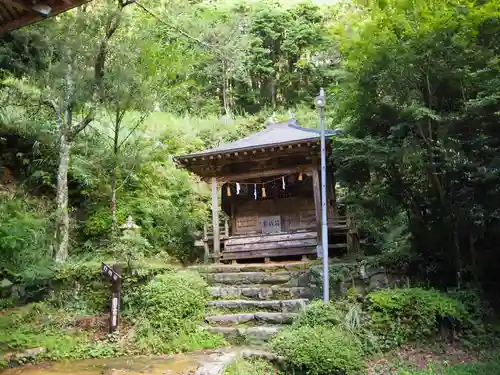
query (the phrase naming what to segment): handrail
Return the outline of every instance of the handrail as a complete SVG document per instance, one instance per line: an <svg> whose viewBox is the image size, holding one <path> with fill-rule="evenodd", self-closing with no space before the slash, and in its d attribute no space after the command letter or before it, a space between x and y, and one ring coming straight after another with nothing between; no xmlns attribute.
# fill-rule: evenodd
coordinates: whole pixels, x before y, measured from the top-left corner
<svg viewBox="0 0 500 375"><path fill-rule="evenodd" d="M221 236L229 237L230 233L230 228L228 219L224 219L224 220L223 224L219 223L219 232L223 235ZM210 237L213 237L213 228L206 223L204 224L203 235L203 239L206 240Z"/></svg>

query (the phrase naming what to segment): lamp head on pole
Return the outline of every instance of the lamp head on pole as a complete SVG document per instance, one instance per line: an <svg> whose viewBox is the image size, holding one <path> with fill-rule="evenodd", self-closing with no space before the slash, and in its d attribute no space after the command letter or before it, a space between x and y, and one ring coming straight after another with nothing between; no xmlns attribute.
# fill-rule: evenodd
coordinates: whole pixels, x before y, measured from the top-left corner
<svg viewBox="0 0 500 375"><path fill-rule="evenodd" d="M325 106L325 93L323 88L321 88L318 96L316 96L315 101L315 105L319 108L324 108Z"/></svg>

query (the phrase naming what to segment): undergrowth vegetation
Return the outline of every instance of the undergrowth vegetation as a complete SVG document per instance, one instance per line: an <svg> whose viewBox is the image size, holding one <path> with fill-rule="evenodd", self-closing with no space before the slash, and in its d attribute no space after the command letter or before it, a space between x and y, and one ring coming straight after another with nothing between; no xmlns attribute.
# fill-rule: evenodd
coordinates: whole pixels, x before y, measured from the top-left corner
<svg viewBox="0 0 500 375"><path fill-rule="evenodd" d="M21 190L8 197L0 196L0 215L1 219L0 232L0 247L1 251L0 262L0 272L13 282L23 281L29 283L41 278L46 277L51 274L51 269L53 264L51 260L52 256L50 243L51 219L47 212L50 212L51 206L50 202L35 199L27 195Z"/></svg>
<svg viewBox="0 0 500 375"><path fill-rule="evenodd" d="M500 359L498 357L479 363L460 365L447 365L438 364L430 365L427 369L421 370L402 370L400 375L487 375L500 374Z"/></svg>
<svg viewBox="0 0 500 375"><path fill-rule="evenodd" d="M224 342L221 338L200 329L199 324L203 321L205 309L209 296L206 283L198 274L189 272L173 272L167 274L159 275L144 287L139 290L129 302L129 309L126 313L135 324L135 333L138 346L142 349L157 354L175 351L186 351L220 346Z"/></svg>
<svg viewBox="0 0 500 375"><path fill-rule="evenodd" d="M4 361L2 365L20 364L31 361L92 358L144 354L154 354L171 353L213 348L226 344L223 338L200 329L208 294L205 282L195 273L170 271L156 276L148 282L152 275L131 285L125 296L120 332L107 334L109 314L103 310L109 295L104 288L94 288L89 284L77 294L70 283L65 292L40 303L34 303L12 309L0 315L0 353Z"/></svg>
<svg viewBox="0 0 500 375"><path fill-rule="evenodd" d="M422 341L433 337L439 333L439 328L445 327L453 333L461 327L467 328L469 319L465 307L461 302L435 290L418 288L406 288L402 289L387 289L368 294L369 301L370 327L372 331L379 339L379 344L384 350L399 346L405 343L415 341Z"/></svg>
<svg viewBox="0 0 500 375"><path fill-rule="evenodd" d="M225 370L224 375L284 375L284 373L274 366L268 362L264 360L260 360L256 359L254 360L238 359L229 365Z"/></svg>
<svg viewBox="0 0 500 375"><path fill-rule="evenodd" d="M486 327L483 321L479 323L474 316L481 305L466 304L452 294L446 294L433 289L408 288L384 289L370 293L364 298L353 296L326 304L321 301L315 301L298 317L290 327L280 332L271 342L271 346L277 354L283 356L292 369L298 369L314 375L327 375L332 373L363 374L367 371L365 367L368 359L383 353L389 353L409 344L425 346L431 343L451 343L469 350L476 349L490 349L496 346L495 336L491 331L486 336L490 341L486 344L484 334ZM397 374L407 374L404 363ZM465 299L470 301L474 298L470 296ZM483 368L481 364L476 368Z"/></svg>
<svg viewBox="0 0 500 375"><path fill-rule="evenodd" d="M381 274L391 265L409 285L423 285L427 288L399 288L374 291L367 276L356 285L361 268L337 263L330 266L330 283L349 290L349 298L326 305L317 302L272 341L272 347L293 366L313 374L362 373L367 357L396 350L411 342L426 343L443 340L472 349L494 347L498 333L492 326L500 285L500 157L500 2L496 0L423 0L337 1L320 5L307 1L279 6L277 1L146 1L152 12L132 1L101 0L0 36L0 351L13 354L13 360L61 359L184 351L223 345L223 339L198 329L207 299L206 284L195 274L175 272L175 267L200 261L204 251L193 242L210 219L209 187L175 163L175 156L210 149L263 129L268 120L297 119L300 125L315 128L319 120L312 103L321 86L326 90L325 127L345 131L332 142L329 170L334 170L335 196L359 231L363 253L376 256ZM104 334L109 288L98 272L102 262L126 264L123 270L123 330L117 335ZM497 373L498 363L493 362L435 369L449 375ZM124 231L122 226L130 215L138 227ZM321 267L314 268L312 280L320 285ZM20 357L18 352L38 348L42 350ZM401 369L409 374L423 374L419 369ZM256 361L257 371L268 371L264 364ZM366 298L358 297L358 287L369 294Z"/></svg>

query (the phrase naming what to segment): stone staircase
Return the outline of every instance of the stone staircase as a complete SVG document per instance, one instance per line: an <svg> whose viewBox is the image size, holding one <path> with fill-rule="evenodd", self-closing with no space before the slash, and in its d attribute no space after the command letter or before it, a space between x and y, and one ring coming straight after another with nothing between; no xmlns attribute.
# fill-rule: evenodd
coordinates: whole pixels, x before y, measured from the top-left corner
<svg viewBox="0 0 500 375"><path fill-rule="evenodd" d="M204 329L223 334L230 343L240 345L261 345L266 342L284 326L292 323L293 319L302 311L312 296L308 268L308 262L288 262L282 263L218 265L195 267L206 280L214 300L208 303Z"/></svg>

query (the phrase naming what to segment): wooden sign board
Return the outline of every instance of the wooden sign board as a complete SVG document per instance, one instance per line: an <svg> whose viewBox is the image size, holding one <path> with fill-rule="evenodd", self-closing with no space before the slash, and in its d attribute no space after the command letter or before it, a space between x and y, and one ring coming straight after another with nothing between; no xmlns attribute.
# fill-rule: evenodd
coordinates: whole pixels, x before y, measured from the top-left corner
<svg viewBox="0 0 500 375"><path fill-rule="evenodd" d="M115 265L111 267L103 262L101 266L101 271L105 277L112 281L112 285L111 300L110 317L110 324L109 328L110 332L115 332L118 328L119 322L120 302L121 282L121 278L120 274L121 270L119 265Z"/></svg>
<svg viewBox="0 0 500 375"><path fill-rule="evenodd" d="M278 214L274 216L264 216L259 218L260 220L260 224L262 229L262 233L269 233L267 234L275 233L279 233L282 231L282 227L281 218Z"/></svg>
<svg viewBox="0 0 500 375"><path fill-rule="evenodd" d="M101 270L104 276L115 282L117 282L121 277L113 268L108 265L104 263L102 263Z"/></svg>

